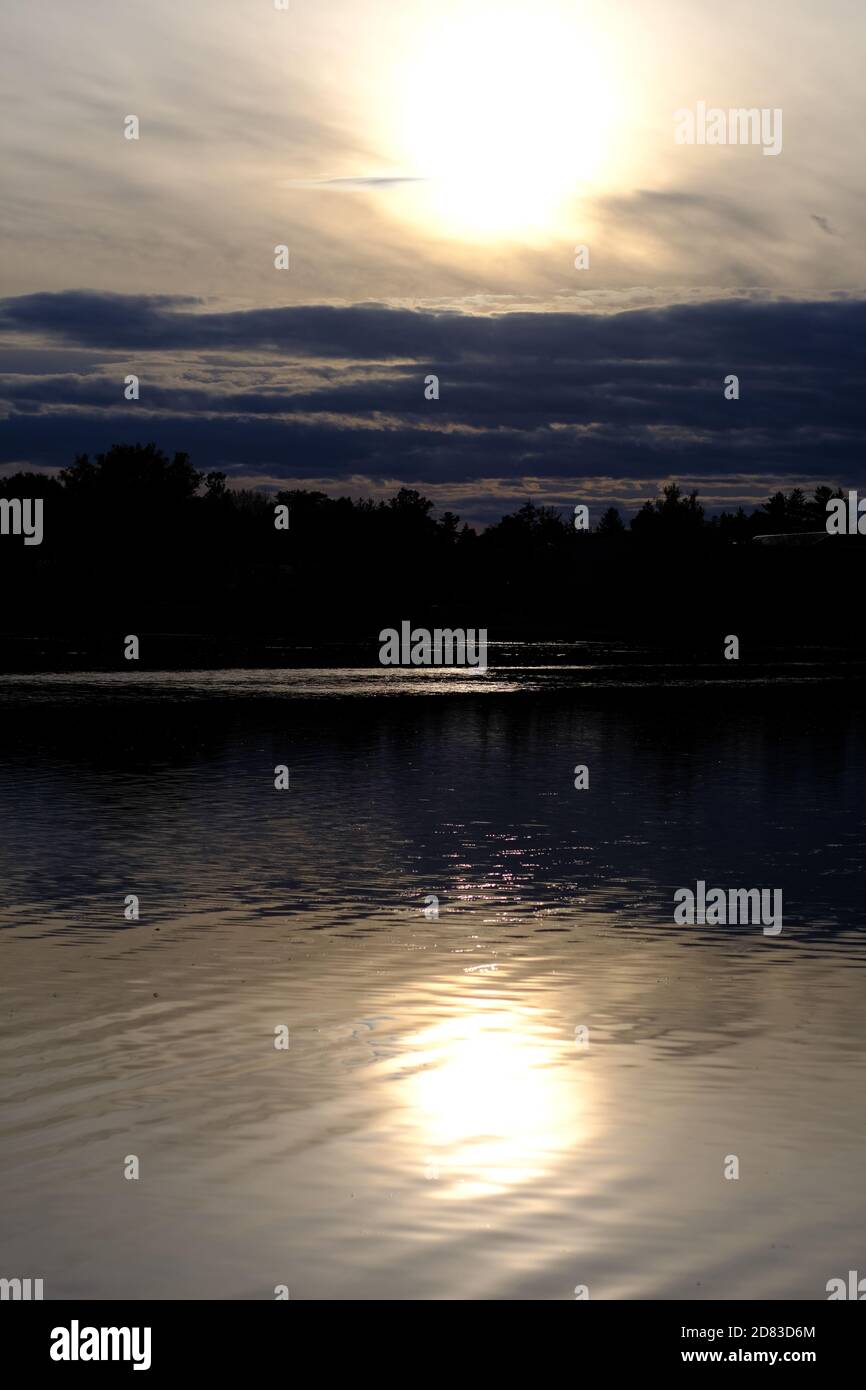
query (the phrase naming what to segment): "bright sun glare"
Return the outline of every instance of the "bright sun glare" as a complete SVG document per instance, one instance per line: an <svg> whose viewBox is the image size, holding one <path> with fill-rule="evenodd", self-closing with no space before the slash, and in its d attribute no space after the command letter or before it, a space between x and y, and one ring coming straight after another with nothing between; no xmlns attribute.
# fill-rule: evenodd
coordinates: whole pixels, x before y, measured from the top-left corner
<svg viewBox="0 0 866 1390"><path fill-rule="evenodd" d="M564 1041L549 1031L543 1019L521 1014L496 997L465 999L461 1011L416 1035L407 1054L410 1064L405 1097L419 1148L425 1153L429 1176L437 1179L437 1194L465 1198L506 1191L554 1169L563 1151L577 1152L590 1133L585 1071L579 1071Z"/></svg>
<svg viewBox="0 0 866 1390"><path fill-rule="evenodd" d="M600 49L577 7L538 3L505 4L476 0L435 13L406 59L395 121L402 143L402 161L412 173L430 179L422 195L423 215L431 216L438 233L467 239L555 233L566 200L588 190L604 161L613 100Z"/></svg>

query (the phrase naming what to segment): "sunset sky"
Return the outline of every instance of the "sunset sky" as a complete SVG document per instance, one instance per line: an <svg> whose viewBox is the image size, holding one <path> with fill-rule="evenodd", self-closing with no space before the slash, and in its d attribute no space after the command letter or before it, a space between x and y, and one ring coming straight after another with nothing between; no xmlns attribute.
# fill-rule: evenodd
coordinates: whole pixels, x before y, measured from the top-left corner
<svg viewBox="0 0 866 1390"><path fill-rule="evenodd" d="M189 452L198 468L223 467L236 485L303 486L381 496L409 484L480 525L525 500L633 507L671 477L698 488L709 509L758 501L778 485L863 482L866 209L862 194L866 117L862 64L866 19L862 0L780 0L760 5L689 0L505 3L403 0L289 0L286 12L269 0L6 0L2 19L0 157L0 472L63 466L76 454L134 438ZM707 105L782 109L784 142L777 158L754 146L681 146L674 140L674 111ZM123 400L125 374L141 376L141 400ZM723 378L738 373L742 399L724 401ZM440 376L440 400L424 400L426 374ZM140 140L124 139L125 117L139 117ZM289 246L290 269L274 269L277 244ZM574 269L576 245L589 247L590 269Z"/></svg>

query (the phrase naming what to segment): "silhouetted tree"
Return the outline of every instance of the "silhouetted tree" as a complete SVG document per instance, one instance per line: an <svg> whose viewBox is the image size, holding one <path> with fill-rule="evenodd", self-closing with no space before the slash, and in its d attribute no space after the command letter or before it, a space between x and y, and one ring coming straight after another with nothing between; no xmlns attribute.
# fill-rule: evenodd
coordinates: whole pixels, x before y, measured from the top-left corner
<svg viewBox="0 0 866 1390"><path fill-rule="evenodd" d="M596 528L596 535L609 538L624 536L626 529L619 512L615 507L609 507L602 516Z"/></svg>
<svg viewBox="0 0 866 1390"><path fill-rule="evenodd" d="M176 453L171 461L154 443L143 445L115 445L106 453L97 455L93 463L87 454L78 455L71 466L60 471L60 481L69 494L92 501L146 501L149 507L153 504L166 505L191 499L195 494L202 480L202 474L191 467L187 453Z"/></svg>
<svg viewBox="0 0 866 1390"><path fill-rule="evenodd" d="M670 483L664 487L662 497L656 499L654 503L646 502L632 520L631 529L639 539L652 539L656 537L670 541L676 538L683 539L696 535L704 525L704 508L699 504L696 490L684 497L677 483Z"/></svg>

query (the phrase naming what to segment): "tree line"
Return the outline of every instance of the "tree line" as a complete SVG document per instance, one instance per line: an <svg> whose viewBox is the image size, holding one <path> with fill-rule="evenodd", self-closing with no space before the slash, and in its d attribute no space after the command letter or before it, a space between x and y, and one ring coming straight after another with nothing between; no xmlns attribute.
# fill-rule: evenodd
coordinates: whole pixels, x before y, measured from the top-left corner
<svg viewBox="0 0 866 1390"><path fill-rule="evenodd" d="M829 487L775 493L758 508L707 516L697 494L670 483L628 521L610 507L588 531L576 531L571 513L530 500L479 532L448 509L437 517L431 500L404 486L387 500L336 498L314 490L261 491L230 487L225 473L197 471L185 453L166 454L153 444L126 444L94 457L82 454L56 476L23 472L0 480L0 498L43 497L45 541L34 548L11 536L0 537L0 575L7 596L1 631L25 634L137 631L245 633L319 642L364 636L407 618L497 629L505 636L560 636L607 631L639 635L675 631L685 624L738 621L784 632L798 602L800 623L834 599L823 626L832 625L837 587L849 582L850 548L831 546L815 552L770 552L753 544L755 536L825 530L827 500L843 493ZM288 507L288 530L274 526L276 506ZM776 610L776 585L785 592Z"/></svg>

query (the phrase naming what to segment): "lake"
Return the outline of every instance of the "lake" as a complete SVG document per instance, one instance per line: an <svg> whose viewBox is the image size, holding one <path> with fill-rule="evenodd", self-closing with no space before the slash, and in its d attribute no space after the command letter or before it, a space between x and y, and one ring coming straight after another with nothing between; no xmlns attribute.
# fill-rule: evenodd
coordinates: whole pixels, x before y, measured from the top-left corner
<svg viewBox="0 0 866 1390"><path fill-rule="evenodd" d="M293 1299L573 1299L580 1285L595 1299L824 1299L827 1280L864 1267L866 1036L864 909L866 721L862 702L808 669L802 679L734 681L719 690L695 675L667 688L647 669L606 680L587 663L478 672L347 670L87 674L0 678L0 900L1 1276L44 1278L46 1298L269 1298L284 1284ZM784 929L774 938L751 926L674 925L673 893L697 882L784 891ZM589 788L575 790L576 765L589 769ZM288 768L288 790L275 790L275 767ZM134 1154L139 1178L123 1176Z"/></svg>

